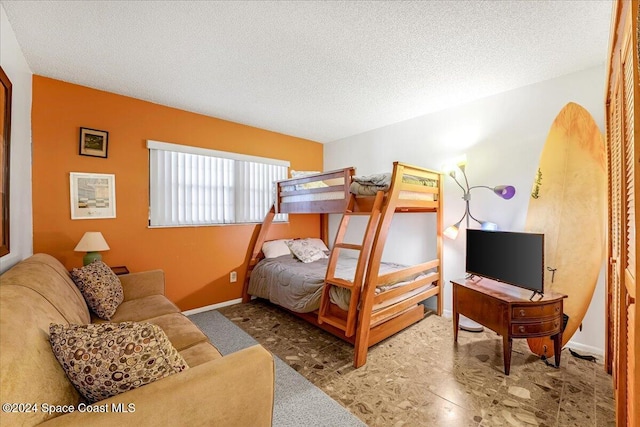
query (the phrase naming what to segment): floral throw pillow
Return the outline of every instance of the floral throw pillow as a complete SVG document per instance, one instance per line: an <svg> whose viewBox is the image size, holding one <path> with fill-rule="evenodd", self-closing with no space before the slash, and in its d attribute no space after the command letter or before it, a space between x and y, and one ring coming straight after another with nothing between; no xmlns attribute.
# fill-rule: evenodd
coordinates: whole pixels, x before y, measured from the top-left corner
<svg viewBox="0 0 640 427"><path fill-rule="evenodd" d="M124 294L120 280L104 262L100 261L94 261L94 262L79 269L73 269L71 275L74 282L81 292L91 310L99 317L106 320L110 320L117 308L124 301Z"/></svg>
<svg viewBox="0 0 640 427"><path fill-rule="evenodd" d="M51 324L49 330L52 350L72 383L88 402L93 403L144 385L189 368L182 357L172 345L163 330L156 325L148 323L125 322L79 325L71 325Z"/></svg>
<svg viewBox="0 0 640 427"><path fill-rule="evenodd" d="M321 259L328 258L324 251L319 248L316 244L308 239L299 239L295 240L288 240L286 243L295 257L304 263L309 263Z"/></svg>
<svg viewBox="0 0 640 427"><path fill-rule="evenodd" d="M316 247L322 251L329 251L329 250L324 242L324 241L319 238L307 238L303 240L306 240L312 245Z"/></svg>

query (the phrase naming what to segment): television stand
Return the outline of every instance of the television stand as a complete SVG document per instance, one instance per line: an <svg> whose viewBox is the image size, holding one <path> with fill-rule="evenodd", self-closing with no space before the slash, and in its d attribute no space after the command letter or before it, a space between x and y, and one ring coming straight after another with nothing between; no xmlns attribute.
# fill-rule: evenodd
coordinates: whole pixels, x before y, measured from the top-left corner
<svg viewBox="0 0 640 427"><path fill-rule="evenodd" d="M459 322L459 318L461 314L494 331L503 337L503 355L505 375L509 375L511 359L512 343L512 338L529 338L551 336L554 343L555 364L557 368L560 363L562 340L562 333L563 299L568 296L553 292L546 292L540 299L533 301L529 299L529 291L489 279L483 278L479 280L460 279L451 281L453 285L453 316L454 340L457 344Z"/></svg>

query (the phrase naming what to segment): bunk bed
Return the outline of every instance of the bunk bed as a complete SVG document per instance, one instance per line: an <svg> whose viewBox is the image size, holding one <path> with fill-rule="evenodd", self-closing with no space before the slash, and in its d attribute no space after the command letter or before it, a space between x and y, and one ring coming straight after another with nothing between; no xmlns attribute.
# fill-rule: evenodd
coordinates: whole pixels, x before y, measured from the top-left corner
<svg viewBox="0 0 640 427"><path fill-rule="evenodd" d="M395 162L392 173L358 178L353 167L280 181L276 183L276 202L267 214L250 251L243 289L243 302L248 302L252 295L267 299L277 286L276 292L310 293L301 302L287 303L288 297L270 298L291 312L354 345L354 366L358 368L366 363L367 352L369 347L424 318L424 307L419 303L431 297L437 297L436 312L442 315L443 297L441 270L442 260L442 175L432 170ZM307 264L294 259L290 253L266 259L262 249L276 213L301 214L322 214L321 238L326 244L328 232L328 214L342 214L332 249L315 261ZM406 266L381 262L383 251L393 215L406 212L420 212L436 214L437 218L436 258L413 266ZM355 216L364 216L367 222L361 242L357 244L344 242L349 221ZM357 258L344 255L358 253Z"/></svg>

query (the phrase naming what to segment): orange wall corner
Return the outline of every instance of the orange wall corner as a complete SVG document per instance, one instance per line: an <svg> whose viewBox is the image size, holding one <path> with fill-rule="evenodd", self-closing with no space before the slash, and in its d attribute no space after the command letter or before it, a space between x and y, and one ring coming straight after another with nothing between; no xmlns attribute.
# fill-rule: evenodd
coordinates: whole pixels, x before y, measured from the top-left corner
<svg viewBox="0 0 640 427"><path fill-rule="evenodd" d="M247 250L257 224L170 228L148 228L149 185L148 178L149 169L147 139L286 160L297 170L323 170L323 149L320 143L185 111L99 90L33 75L32 125L33 155L32 173L34 253L45 252L59 259L68 269L81 266L83 254L72 250L86 231L101 231L111 249L103 253L103 260L109 265L126 265L132 273L159 268L165 271L167 296L183 310L192 309L240 298L245 273ZM117 218L112 219L71 220L69 172L107 173L116 175ZM290 223L275 225L272 230L272 238L320 236L319 215L290 216ZM109 131L107 159L79 155L79 127ZM229 274L232 270L238 273L237 283L229 283Z"/></svg>

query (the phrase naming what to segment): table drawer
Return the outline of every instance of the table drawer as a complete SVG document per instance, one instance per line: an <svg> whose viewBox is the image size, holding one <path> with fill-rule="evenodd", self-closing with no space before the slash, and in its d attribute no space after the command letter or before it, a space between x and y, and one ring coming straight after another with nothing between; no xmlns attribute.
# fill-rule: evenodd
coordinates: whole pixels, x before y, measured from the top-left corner
<svg viewBox="0 0 640 427"><path fill-rule="evenodd" d="M523 336L530 337L534 335L542 335L540 336L554 335L559 332L561 324L560 318L556 318L551 320L541 322L525 323L513 323L511 326L511 332L513 337Z"/></svg>
<svg viewBox="0 0 640 427"><path fill-rule="evenodd" d="M556 303L537 306L516 306L512 307L512 320L531 319L537 319L559 315L561 311L561 303Z"/></svg>

